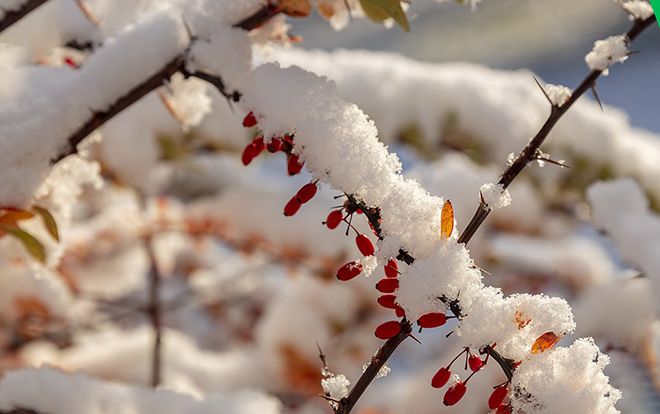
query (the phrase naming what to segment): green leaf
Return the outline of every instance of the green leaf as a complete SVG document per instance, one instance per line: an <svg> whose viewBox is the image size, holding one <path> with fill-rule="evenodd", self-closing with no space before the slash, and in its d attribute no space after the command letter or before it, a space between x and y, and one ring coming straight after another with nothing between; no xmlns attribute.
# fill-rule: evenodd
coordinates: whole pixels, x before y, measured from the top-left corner
<svg viewBox="0 0 660 414"><path fill-rule="evenodd" d="M42 207L37 206L33 206L32 210L41 216L44 224L50 235L57 241L59 241L59 234L57 224L54 218L50 212L46 209Z"/></svg>
<svg viewBox="0 0 660 414"><path fill-rule="evenodd" d="M379 22L391 18L395 21L407 32L410 30L409 23L406 15L401 6L401 0L360 0L361 6L368 18L374 21Z"/></svg>
<svg viewBox="0 0 660 414"><path fill-rule="evenodd" d="M40 262L44 263L46 259L46 254L44 246L35 238L31 235L18 227L0 224L0 230L1 230L9 234L19 240L27 250L31 256Z"/></svg>

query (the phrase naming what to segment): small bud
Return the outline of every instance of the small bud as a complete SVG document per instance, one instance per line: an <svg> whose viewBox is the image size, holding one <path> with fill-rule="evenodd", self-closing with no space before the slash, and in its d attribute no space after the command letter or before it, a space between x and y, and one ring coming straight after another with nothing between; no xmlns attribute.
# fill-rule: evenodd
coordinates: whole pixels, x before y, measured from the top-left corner
<svg viewBox="0 0 660 414"><path fill-rule="evenodd" d="M466 386L463 382L459 381L450 387L449 387L444 396L443 402L445 406L452 406L459 402L465 394L466 390Z"/></svg>
<svg viewBox="0 0 660 414"><path fill-rule="evenodd" d="M401 332L401 324L397 321L390 321L382 324L377 327L375 331L375 336L381 339L386 340L391 338L397 335Z"/></svg>
<svg viewBox="0 0 660 414"><path fill-rule="evenodd" d="M430 312L432 313L427 313L420 316L417 321L418 325L422 328L434 328L442 326L446 323L446 317L444 313L436 312Z"/></svg>
<svg viewBox="0 0 660 414"><path fill-rule="evenodd" d="M341 210L332 210L328 215L326 219L325 224L330 230L337 228L343 219L343 214Z"/></svg>
<svg viewBox="0 0 660 414"><path fill-rule="evenodd" d="M347 281L352 279L359 275L362 271L362 265L359 263L354 261L346 264L339 269L337 273L337 279L343 281Z"/></svg>
<svg viewBox="0 0 660 414"><path fill-rule="evenodd" d="M295 196L285 205L284 210L284 215L288 217L291 216L295 215L302 205Z"/></svg>
<svg viewBox="0 0 660 414"><path fill-rule="evenodd" d="M317 187L315 183L308 183L299 189L295 197L301 204L304 204L311 200L315 195L317 191Z"/></svg>
<svg viewBox="0 0 660 414"><path fill-rule="evenodd" d="M253 112L249 112L245 117L243 121L243 126L247 128L255 126L257 122L256 118Z"/></svg>
<svg viewBox="0 0 660 414"><path fill-rule="evenodd" d="M449 381L451 374L451 369L444 367L437 371L435 375L432 377L431 384L433 388L442 388Z"/></svg>
<svg viewBox="0 0 660 414"><path fill-rule="evenodd" d="M373 245L369 238L363 234L359 234L355 240L357 246L361 253L365 256L370 256L374 254L375 250Z"/></svg>
<svg viewBox="0 0 660 414"><path fill-rule="evenodd" d="M394 259L390 259L385 266L385 273L386 277L390 278L394 278L398 277L399 273L398 272L398 266L395 260Z"/></svg>
<svg viewBox="0 0 660 414"><path fill-rule="evenodd" d="M508 388L506 384L494 389L488 400L488 405L490 409L495 409L499 407L502 403L506 397L508 393Z"/></svg>
<svg viewBox="0 0 660 414"><path fill-rule="evenodd" d="M385 278L376 283L376 289L382 293L392 293L398 289L399 285L399 280L397 279L389 278Z"/></svg>

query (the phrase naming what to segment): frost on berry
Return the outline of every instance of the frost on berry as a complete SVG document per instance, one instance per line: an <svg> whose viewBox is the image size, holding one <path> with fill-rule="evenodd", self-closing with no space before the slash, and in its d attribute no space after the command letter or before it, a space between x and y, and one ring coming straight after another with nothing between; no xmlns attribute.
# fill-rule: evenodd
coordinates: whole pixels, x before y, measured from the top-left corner
<svg viewBox="0 0 660 414"><path fill-rule="evenodd" d="M339 269L337 273L337 278L342 281L347 281L353 279L361 273L363 269L361 263L353 261L346 264Z"/></svg>
<svg viewBox="0 0 660 414"><path fill-rule="evenodd" d="M444 405L449 406L455 405L457 403L462 399L465 394L467 389L466 385L462 382L458 381L447 389L444 396L443 401Z"/></svg>

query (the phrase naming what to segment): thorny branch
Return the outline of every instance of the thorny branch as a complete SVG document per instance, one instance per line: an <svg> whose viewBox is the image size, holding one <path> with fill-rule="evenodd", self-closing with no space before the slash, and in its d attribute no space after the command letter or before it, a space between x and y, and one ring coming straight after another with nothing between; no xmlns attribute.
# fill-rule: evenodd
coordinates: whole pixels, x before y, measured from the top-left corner
<svg viewBox="0 0 660 414"><path fill-rule="evenodd" d="M0 33L7 29L27 15L48 1L49 0L28 0L17 10L6 11L3 18L0 21Z"/></svg>
<svg viewBox="0 0 660 414"><path fill-rule="evenodd" d="M516 159L503 173L499 183L507 188L526 166L529 163L536 159L537 152L545 139L558 121L583 94L594 87L596 81L604 71L593 70L585 78L573 92L569 100L563 105L559 107L553 105L549 117L538 133L520 153ZM401 343L410 335L411 324L404 319L401 323L402 331L396 336L387 340L379 350L374 359L378 358L360 377L347 396L341 400L334 414L348 414L373 380L377 375L378 371ZM490 211L484 201L482 200L474 216L467 227L458 240L459 243L467 243L472 237L488 215ZM509 380L513 377L514 362L500 355L493 347L488 346L481 349L480 353L487 354L497 362ZM656 21L656 17L652 16L644 20L635 20L633 26L626 34L629 44ZM380 215L377 209L364 208L363 211L374 228L376 223L380 226ZM410 264L415 260L407 252L401 251L405 256L396 258ZM361 207L367 207L356 201ZM410 263L402 258L410 259ZM366 214L367 210L371 214Z"/></svg>

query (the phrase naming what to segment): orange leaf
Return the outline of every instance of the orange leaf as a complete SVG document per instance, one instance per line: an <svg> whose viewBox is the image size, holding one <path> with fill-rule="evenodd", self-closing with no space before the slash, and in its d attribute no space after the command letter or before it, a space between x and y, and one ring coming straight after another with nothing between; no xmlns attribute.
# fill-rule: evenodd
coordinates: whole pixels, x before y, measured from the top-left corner
<svg viewBox="0 0 660 414"><path fill-rule="evenodd" d="M4 210L0 214L0 224L10 225L15 226L18 221L30 219L30 218L34 217L34 213L28 211L16 209L1 209Z"/></svg>
<svg viewBox="0 0 660 414"><path fill-rule="evenodd" d="M448 239L451 235L453 231L454 225L454 212L453 207L451 201L447 200L444 204L442 208L441 219L441 231L440 231L442 239Z"/></svg>
<svg viewBox="0 0 660 414"><path fill-rule="evenodd" d="M552 347L559 341L560 337L552 332L546 332L536 339L536 340L532 346L531 350L532 354L536 354L541 353Z"/></svg>
<svg viewBox="0 0 660 414"><path fill-rule="evenodd" d="M519 330L520 330L527 326L531 321L531 320L527 315L520 311L516 311L514 316L515 322L516 323Z"/></svg>
<svg viewBox="0 0 660 414"><path fill-rule="evenodd" d="M31 296L18 296L14 298L14 306L20 318L36 317L37 318L46 319L50 318L50 312L48 308L41 299Z"/></svg>

